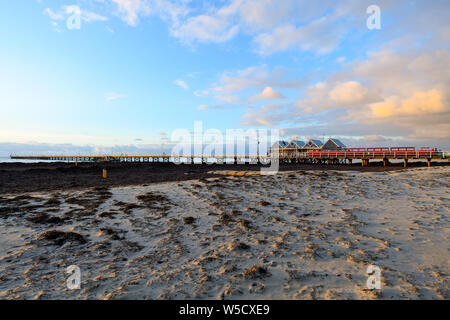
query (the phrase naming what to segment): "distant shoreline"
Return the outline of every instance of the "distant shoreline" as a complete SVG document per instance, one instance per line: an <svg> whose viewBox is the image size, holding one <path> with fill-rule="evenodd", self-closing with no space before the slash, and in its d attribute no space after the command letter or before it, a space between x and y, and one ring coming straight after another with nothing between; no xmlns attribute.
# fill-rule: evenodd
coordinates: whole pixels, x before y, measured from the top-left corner
<svg viewBox="0 0 450 320"><path fill-rule="evenodd" d="M202 179L222 176L211 171L233 170L238 171L259 171L261 167L257 165L242 164L238 165L232 164L213 164L209 165L201 164L188 165L188 164L177 165L170 163L80 163L75 167L74 163L54 162L24 163L18 162L0 163L0 194L13 194L30 192L51 191L72 190L103 186L114 187L189 180ZM280 171L312 170L327 170L346 171L350 170L364 172L380 172L396 170L404 170L403 165L399 163L394 163L384 168L380 162L374 162L368 167L363 167L359 164L345 165L303 164L294 164L280 165ZM406 169L422 167L426 167L426 162L411 162ZM448 166L450 162L433 162L433 166ZM102 179L102 169L107 169L108 178Z"/></svg>

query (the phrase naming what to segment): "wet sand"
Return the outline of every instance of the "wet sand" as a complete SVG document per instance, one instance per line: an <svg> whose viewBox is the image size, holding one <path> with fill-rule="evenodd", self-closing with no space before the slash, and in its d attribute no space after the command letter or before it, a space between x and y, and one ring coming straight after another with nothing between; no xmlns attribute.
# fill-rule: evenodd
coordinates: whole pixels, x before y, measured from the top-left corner
<svg viewBox="0 0 450 320"><path fill-rule="evenodd" d="M183 164L177 165L169 163L79 163L76 168L74 163L54 162L40 163L0 163L0 193L15 193L20 194L25 192L71 190L93 187L114 187L176 181L180 181L216 177L215 172L227 170L250 171L259 171L261 167L257 165L234 165L230 164L222 165L202 165L198 164L192 165ZM280 165L280 171L299 170L322 170L372 172L381 172L397 170L404 170L402 163L394 163L387 167L383 167L381 162L374 162L368 167L361 168L361 164L345 165L290 164L286 165ZM410 168L427 166L422 162L410 162ZM432 166L449 166L450 162L434 162ZM107 180L102 178L102 169L107 169L108 176Z"/></svg>
<svg viewBox="0 0 450 320"><path fill-rule="evenodd" d="M19 194L3 192L0 197L0 299L449 299L449 242L450 166L387 171L294 170L271 176L223 176L214 171L201 173L213 177L190 180L111 188L107 186L73 190L26 192ZM69 290L66 286L66 268L71 264L81 268L81 290ZM381 268L381 290L368 290L366 269L370 264Z"/></svg>

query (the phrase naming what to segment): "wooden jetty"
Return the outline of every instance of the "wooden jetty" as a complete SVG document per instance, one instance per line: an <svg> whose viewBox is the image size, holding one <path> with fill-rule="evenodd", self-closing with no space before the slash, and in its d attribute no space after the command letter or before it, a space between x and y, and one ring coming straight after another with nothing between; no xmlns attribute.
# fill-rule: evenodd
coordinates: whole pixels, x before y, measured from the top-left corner
<svg viewBox="0 0 450 320"><path fill-rule="evenodd" d="M170 163L181 164L208 163L261 164L268 164L272 162L287 163L303 163L350 164L356 160L361 161L362 166L368 166L370 162L375 160L382 161L386 167L391 160L402 160L406 167L409 160L425 160L430 165L433 160L450 160L450 152L436 152L432 151L428 152L419 151L399 152L355 151L329 150L317 152L301 152L275 155L271 154L262 156L258 155L187 155L152 154L142 155L30 155L26 156L20 155L10 155L11 159L26 160L59 161L79 163L77 162L125 162Z"/></svg>

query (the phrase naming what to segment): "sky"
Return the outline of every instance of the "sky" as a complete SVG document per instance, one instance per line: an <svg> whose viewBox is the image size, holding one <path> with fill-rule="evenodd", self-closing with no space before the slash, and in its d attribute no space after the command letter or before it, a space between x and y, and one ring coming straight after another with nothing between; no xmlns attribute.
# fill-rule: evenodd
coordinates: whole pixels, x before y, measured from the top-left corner
<svg viewBox="0 0 450 320"><path fill-rule="evenodd" d="M12 153L77 152L133 152L162 150L171 144L173 132L178 129L193 130L195 121L202 121L202 129L216 129L224 133L227 129L278 129L283 140L337 137L350 146L402 145L439 147L450 151L450 1L354 0L333 1L275 0L179 1L159 0L9 0L0 2L0 156ZM370 8L371 4L379 8L379 15Z"/></svg>

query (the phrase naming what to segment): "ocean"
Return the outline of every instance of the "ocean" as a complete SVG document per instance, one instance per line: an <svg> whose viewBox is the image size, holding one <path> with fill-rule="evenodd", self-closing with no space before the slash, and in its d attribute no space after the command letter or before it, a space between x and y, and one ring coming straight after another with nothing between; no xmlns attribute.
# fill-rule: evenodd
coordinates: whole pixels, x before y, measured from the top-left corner
<svg viewBox="0 0 450 320"><path fill-rule="evenodd" d="M42 160L34 160L12 159L9 157L0 157L0 163L35 163L42 162ZM44 161L47 162L57 162L55 161Z"/></svg>

